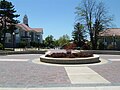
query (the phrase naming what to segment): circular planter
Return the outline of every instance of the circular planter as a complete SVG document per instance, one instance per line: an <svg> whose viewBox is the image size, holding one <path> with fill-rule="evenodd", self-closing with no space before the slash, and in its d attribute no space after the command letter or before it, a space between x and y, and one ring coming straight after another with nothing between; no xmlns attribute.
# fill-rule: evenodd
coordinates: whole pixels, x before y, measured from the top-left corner
<svg viewBox="0 0 120 90"><path fill-rule="evenodd" d="M77 58L55 58L49 57L45 57L45 55L40 56L40 61L43 62L47 63L60 64L85 64L96 63L100 62L99 57L99 55L95 55L94 53L93 57Z"/></svg>

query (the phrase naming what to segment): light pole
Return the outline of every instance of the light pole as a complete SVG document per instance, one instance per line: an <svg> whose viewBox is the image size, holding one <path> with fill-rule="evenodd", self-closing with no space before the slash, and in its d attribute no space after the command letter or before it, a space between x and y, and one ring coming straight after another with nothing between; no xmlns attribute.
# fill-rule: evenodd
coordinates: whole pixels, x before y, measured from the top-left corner
<svg viewBox="0 0 120 90"><path fill-rule="evenodd" d="M13 50L14 52L15 44L14 46L15 41L14 40L15 32L11 33L13 34Z"/></svg>
<svg viewBox="0 0 120 90"><path fill-rule="evenodd" d="M105 36L103 36L104 42L104 50L107 49L105 48L106 44Z"/></svg>
<svg viewBox="0 0 120 90"><path fill-rule="evenodd" d="M116 47L116 45L115 34L113 34L113 41L114 51Z"/></svg>
<svg viewBox="0 0 120 90"><path fill-rule="evenodd" d="M39 49L39 42L40 38L38 36L38 51Z"/></svg>

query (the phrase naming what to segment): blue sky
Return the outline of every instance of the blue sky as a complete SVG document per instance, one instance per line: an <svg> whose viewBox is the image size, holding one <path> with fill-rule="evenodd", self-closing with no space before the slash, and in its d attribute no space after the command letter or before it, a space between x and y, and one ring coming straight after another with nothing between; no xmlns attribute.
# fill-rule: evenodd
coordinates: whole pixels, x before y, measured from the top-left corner
<svg viewBox="0 0 120 90"><path fill-rule="evenodd" d="M23 17L26 13L29 19L29 26L35 28L39 27L44 29L44 38L49 35L52 35L57 39L61 36L65 34L67 34L71 37L72 37L71 34L74 29L75 14L74 15L75 9L75 7L82 1L80 0L8 0L11 1L15 7L16 11L17 9L17 14L20 14L20 17L18 19L22 22ZM108 10L110 15L114 15L114 27L120 27L120 1L118 0L102 0L104 1L106 6Z"/></svg>

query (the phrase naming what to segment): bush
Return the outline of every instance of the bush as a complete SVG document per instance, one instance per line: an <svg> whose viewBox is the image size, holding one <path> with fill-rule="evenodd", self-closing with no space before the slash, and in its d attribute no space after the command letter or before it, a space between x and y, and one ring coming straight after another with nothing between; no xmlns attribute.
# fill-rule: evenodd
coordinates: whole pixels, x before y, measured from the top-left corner
<svg viewBox="0 0 120 90"><path fill-rule="evenodd" d="M0 43L0 50L3 50L3 44Z"/></svg>
<svg viewBox="0 0 120 90"><path fill-rule="evenodd" d="M30 42L30 46L35 47L39 47L39 43L34 42Z"/></svg>
<svg viewBox="0 0 120 90"><path fill-rule="evenodd" d="M85 43L81 48L81 49L86 50L90 50L91 48L89 44L87 43Z"/></svg>
<svg viewBox="0 0 120 90"><path fill-rule="evenodd" d="M89 48L89 46L84 44L81 48L83 50L88 50Z"/></svg>
<svg viewBox="0 0 120 90"><path fill-rule="evenodd" d="M75 43L71 43L69 44L64 46L64 49L69 50L70 49L74 50L75 49L77 45Z"/></svg>
<svg viewBox="0 0 120 90"><path fill-rule="evenodd" d="M106 44L105 46L103 42L100 42L98 46L98 49L101 50L102 50L106 49Z"/></svg>
<svg viewBox="0 0 120 90"><path fill-rule="evenodd" d="M109 44L107 48L107 49L112 50L114 49L114 46L111 44Z"/></svg>
<svg viewBox="0 0 120 90"><path fill-rule="evenodd" d="M24 41L21 41L19 44L20 49L21 48L25 48L27 45L28 44Z"/></svg>

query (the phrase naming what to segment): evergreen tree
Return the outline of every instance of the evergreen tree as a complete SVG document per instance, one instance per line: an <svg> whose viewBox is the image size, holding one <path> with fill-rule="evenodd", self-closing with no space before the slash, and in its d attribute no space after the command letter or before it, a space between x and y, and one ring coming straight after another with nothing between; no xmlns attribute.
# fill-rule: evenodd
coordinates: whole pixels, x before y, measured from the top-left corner
<svg viewBox="0 0 120 90"><path fill-rule="evenodd" d="M58 39L58 42L60 47L64 47L64 46L69 44L70 40L70 38L67 34L62 36Z"/></svg>
<svg viewBox="0 0 120 90"><path fill-rule="evenodd" d="M77 45L79 47L81 47L83 45L84 37L84 26L82 24L78 23L76 23L74 27L74 31L72 32L73 40Z"/></svg>
<svg viewBox="0 0 120 90"><path fill-rule="evenodd" d="M45 42L44 42L46 46L46 47L51 48L55 47L54 46L54 37L51 35L49 35L45 38Z"/></svg>
<svg viewBox="0 0 120 90"><path fill-rule="evenodd" d="M1 0L3 1L0 1L0 39L3 34L3 45L5 45L5 41L6 33L8 32L12 34L16 28L15 26L19 21L14 18L16 18L20 16L17 14L15 14L16 11L13 4L12 3L5 0Z"/></svg>

